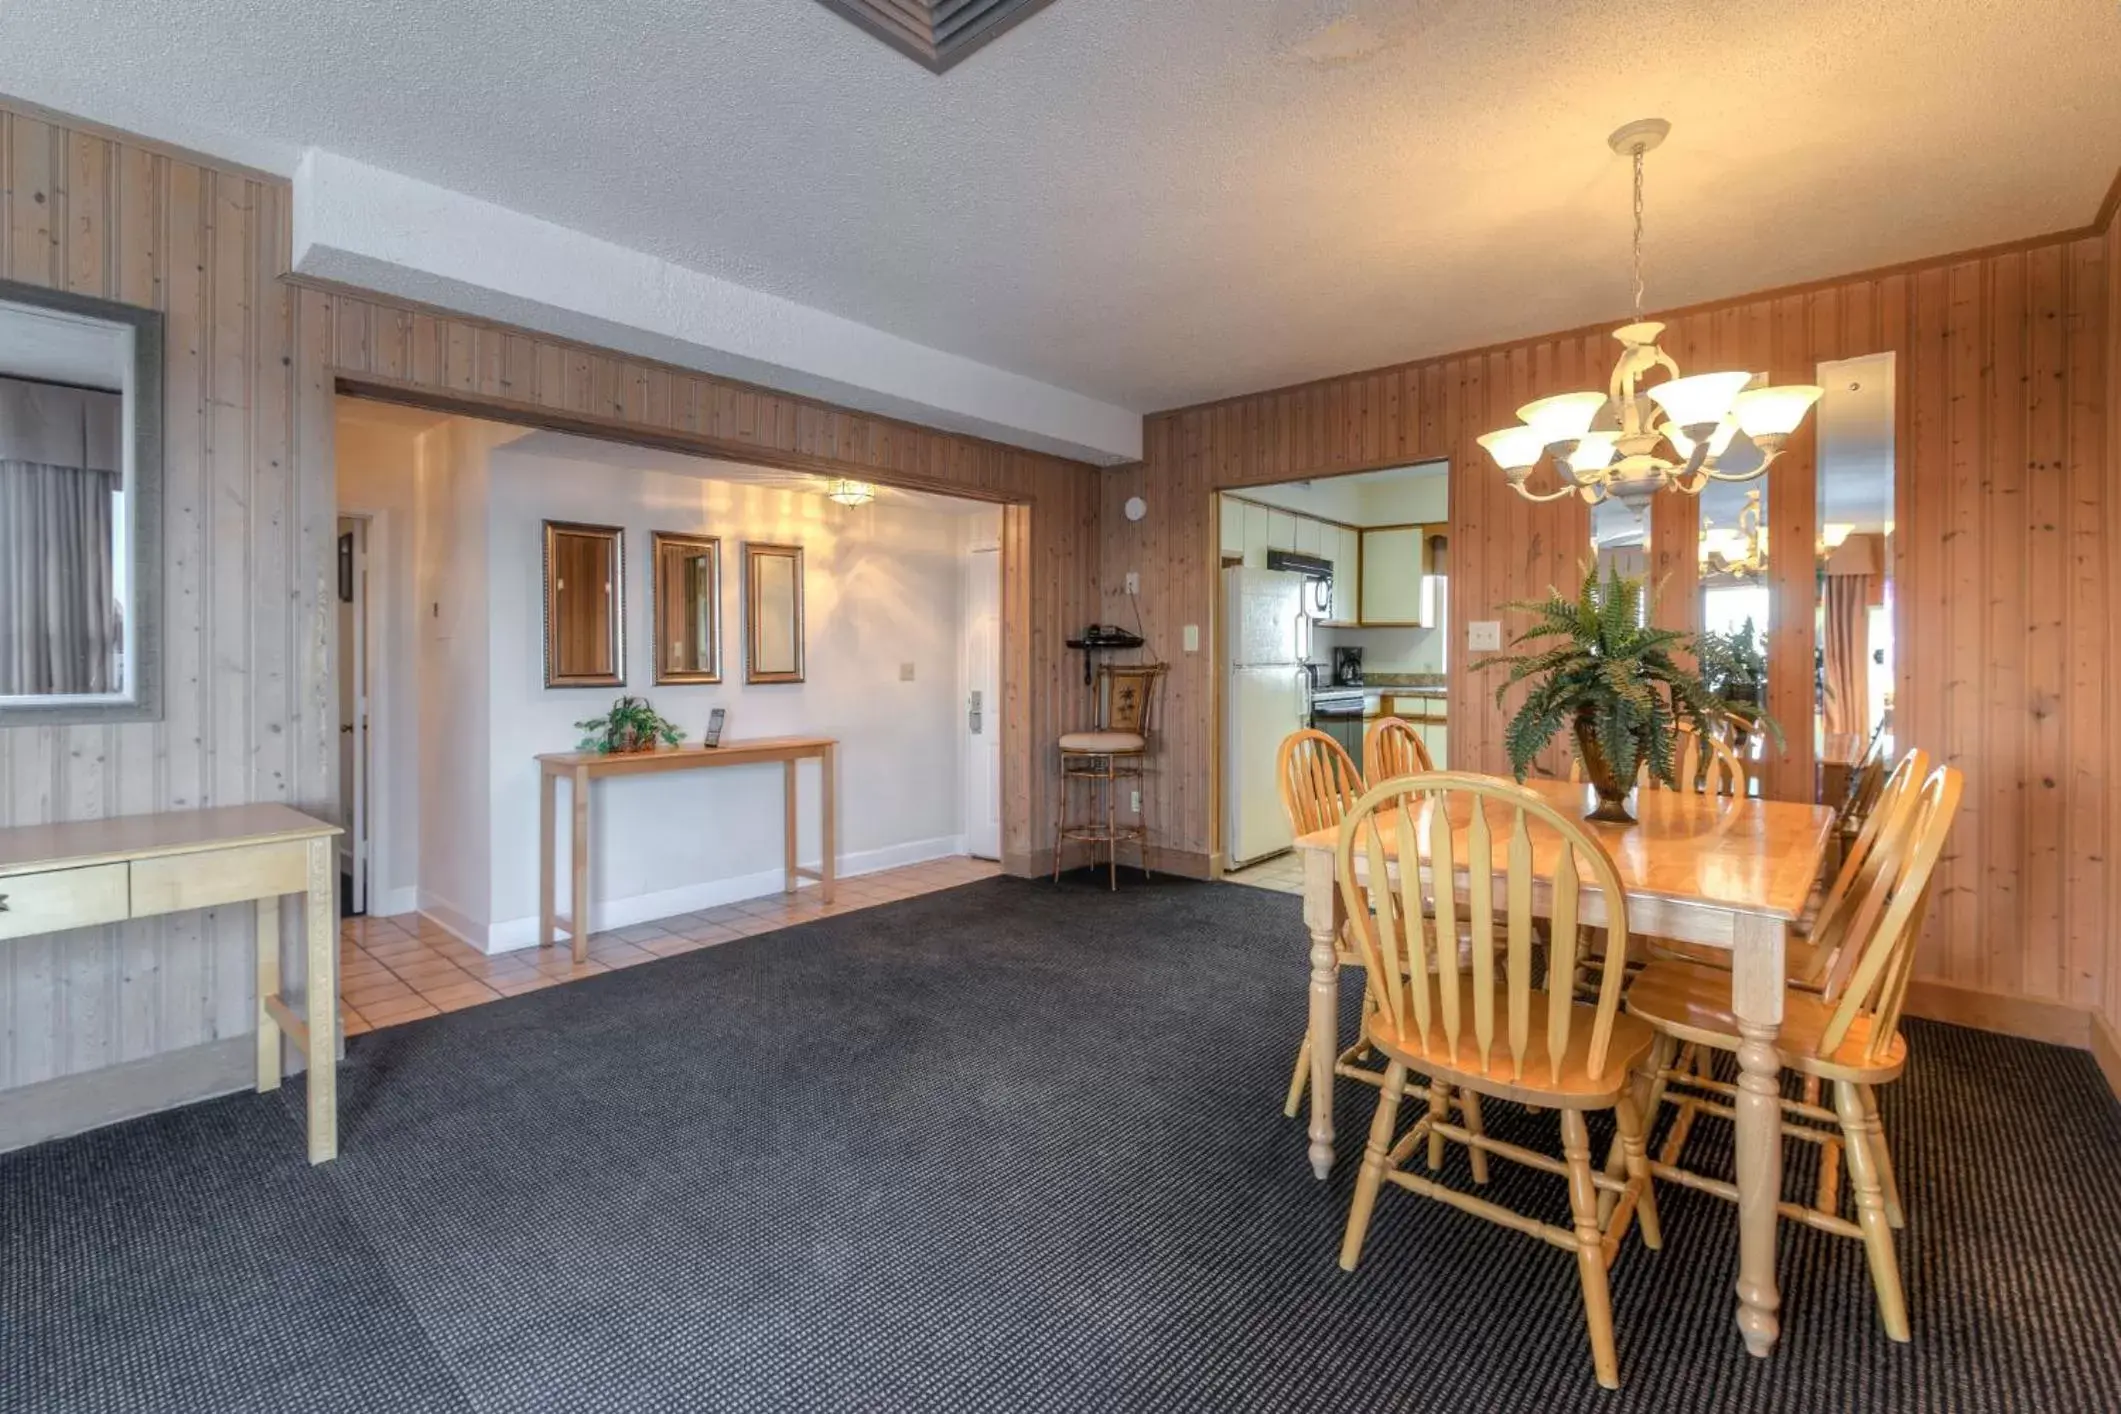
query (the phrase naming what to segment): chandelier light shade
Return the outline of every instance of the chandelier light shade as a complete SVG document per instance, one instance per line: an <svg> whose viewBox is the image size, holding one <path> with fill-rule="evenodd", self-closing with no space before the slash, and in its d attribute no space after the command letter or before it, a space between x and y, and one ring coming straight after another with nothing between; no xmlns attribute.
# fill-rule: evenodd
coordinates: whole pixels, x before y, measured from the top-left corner
<svg viewBox="0 0 2121 1414"><path fill-rule="evenodd" d="M1614 331L1622 349L1606 393L1572 392L1539 399L1518 409L1520 423L1476 438L1521 497L1543 502L1573 494L1592 504L1615 498L1640 514L1657 492L1669 489L1696 495L1712 480L1745 481L1762 476L1823 393L1816 385L1766 386L1764 376L1738 371L1682 375L1677 363L1657 345L1665 326L1643 318L1643 156L1664 141L1671 125L1658 118L1626 124L1608 139L1613 149L1633 161L1633 241L1635 321ZM1760 456L1732 459L1744 470L1726 470L1722 459L1742 434ZM1532 488L1531 474L1551 459L1559 486L1548 492Z"/></svg>
<svg viewBox="0 0 2121 1414"><path fill-rule="evenodd" d="M829 499L843 506L857 507L870 503L875 497L876 489L872 484L847 478L834 479L828 494Z"/></svg>

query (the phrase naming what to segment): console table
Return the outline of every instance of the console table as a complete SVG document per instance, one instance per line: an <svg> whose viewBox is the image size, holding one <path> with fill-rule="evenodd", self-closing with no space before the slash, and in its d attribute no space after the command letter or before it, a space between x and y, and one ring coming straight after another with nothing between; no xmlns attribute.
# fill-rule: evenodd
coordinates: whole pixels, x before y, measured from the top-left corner
<svg viewBox="0 0 2121 1414"><path fill-rule="evenodd" d="M784 893L795 893L800 877L818 881L824 903L834 902L837 847L835 786L836 738L787 737L728 741L716 747L687 745L634 753L567 752L540 755L540 948L555 943L557 929L567 932L576 962L587 958L591 781L603 777L776 763L784 765ZM806 758L820 763L822 867L814 871L797 863L797 767ZM557 782L563 778L571 781L571 832L572 858L570 916L555 912Z"/></svg>
<svg viewBox="0 0 2121 1414"><path fill-rule="evenodd" d="M0 829L0 941L248 901L256 906L256 1088L264 1093L280 1086L282 1034L294 1040L308 1058L307 1145L312 1165L337 1155L336 1069L338 1032L338 969L334 936L336 871L332 841L341 829L280 804L257 804ZM306 1016L295 1013L281 993L280 898L289 893L305 897Z"/></svg>

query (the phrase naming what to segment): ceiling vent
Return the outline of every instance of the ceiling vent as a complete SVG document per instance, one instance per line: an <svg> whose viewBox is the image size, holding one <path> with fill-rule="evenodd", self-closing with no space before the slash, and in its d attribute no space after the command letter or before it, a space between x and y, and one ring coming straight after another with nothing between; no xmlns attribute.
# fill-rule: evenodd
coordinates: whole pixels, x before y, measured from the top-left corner
<svg viewBox="0 0 2121 1414"><path fill-rule="evenodd" d="M1052 0L820 0L824 5L938 74L1044 7Z"/></svg>

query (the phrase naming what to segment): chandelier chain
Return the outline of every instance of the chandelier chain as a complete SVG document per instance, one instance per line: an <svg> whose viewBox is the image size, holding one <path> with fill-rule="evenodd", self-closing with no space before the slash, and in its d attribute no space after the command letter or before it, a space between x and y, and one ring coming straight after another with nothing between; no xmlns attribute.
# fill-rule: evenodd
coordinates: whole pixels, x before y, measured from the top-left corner
<svg viewBox="0 0 2121 1414"><path fill-rule="evenodd" d="M1635 318L1638 322L1642 320L1645 288L1643 274L1644 187L1644 147L1638 143L1633 150L1633 294Z"/></svg>

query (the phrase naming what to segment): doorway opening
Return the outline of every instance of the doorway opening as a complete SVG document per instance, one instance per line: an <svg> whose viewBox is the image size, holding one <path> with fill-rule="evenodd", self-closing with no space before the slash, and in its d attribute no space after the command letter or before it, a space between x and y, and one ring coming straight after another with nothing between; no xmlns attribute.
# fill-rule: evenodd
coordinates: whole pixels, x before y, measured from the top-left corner
<svg viewBox="0 0 2121 1414"><path fill-rule="evenodd" d="M338 667L340 799L340 840L341 912L346 917L368 913L372 848L370 817L372 732L370 711L372 663L370 652L368 546L372 516L342 513L337 520Z"/></svg>
<svg viewBox="0 0 2121 1414"><path fill-rule="evenodd" d="M1361 770L1365 733L1383 716L1409 721L1438 769L1447 769L1448 464L1437 461L1297 482L1244 487L1218 493L1217 633L1219 840L1224 879L1295 892L1302 875L1275 771L1280 744L1293 731L1311 727L1335 739Z"/></svg>

